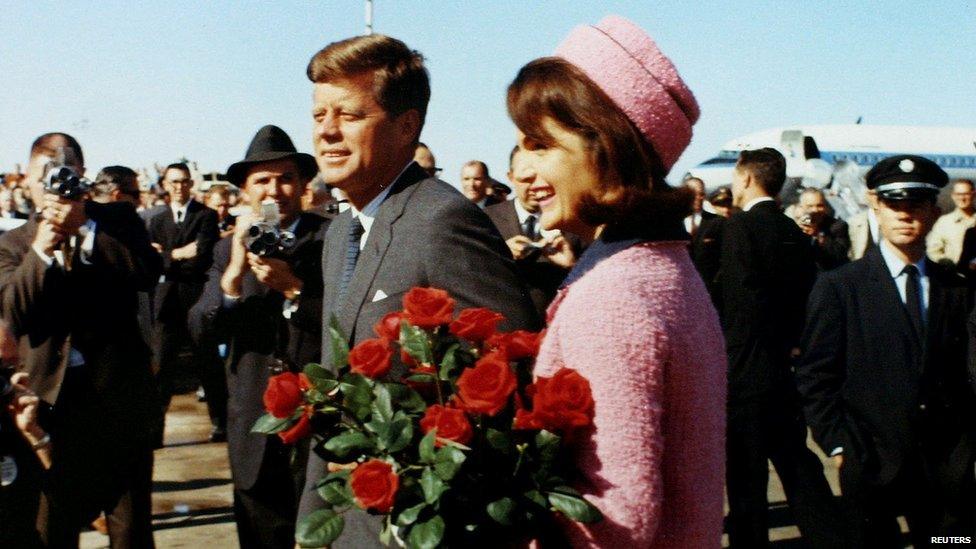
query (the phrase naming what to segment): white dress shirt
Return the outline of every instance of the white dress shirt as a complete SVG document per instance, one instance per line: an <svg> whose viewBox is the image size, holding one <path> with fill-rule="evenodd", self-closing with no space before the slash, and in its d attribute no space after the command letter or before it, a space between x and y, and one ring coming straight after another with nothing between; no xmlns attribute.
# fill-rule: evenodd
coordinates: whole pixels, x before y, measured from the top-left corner
<svg viewBox="0 0 976 549"><path fill-rule="evenodd" d="M903 272L907 264L897 257L891 247L892 246L887 240L883 240L882 246L879 246L882 257L891 275L894 280L902 302L907 304L907 283L908 275ZM923 323L927 318L927 314L929 302L929 290L930 284L926 272L924 255L923 258L914 264L919 273L919 284L922 301L922 315Z"/></svg>
<svg viewBox="0 0 976 549"><path fill-rule="evenodd" d="M512 199L520 227L524 226L526 219L530 216L534 216L537 230L541 237L545 239L550 240L561 234L561 231L557 229L549 230L543 229L540 224L540 213L533 214L527 211L518 199Z"/></svg>

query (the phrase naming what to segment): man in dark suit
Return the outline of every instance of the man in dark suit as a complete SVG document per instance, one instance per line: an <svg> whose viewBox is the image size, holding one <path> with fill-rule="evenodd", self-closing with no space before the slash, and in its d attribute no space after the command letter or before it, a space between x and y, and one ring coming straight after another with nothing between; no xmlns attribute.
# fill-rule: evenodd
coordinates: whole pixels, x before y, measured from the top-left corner
<svg viewBox="0 0 976 549"><path fill-rule="evenodd" d="M292 448L283 444L279 437L250 433L251 428L264 411L262 397L270 376L285 368L295 371L320 358L322 290L321 265L323 236L329 222L318 215L302 212L302 194L317 170L313 156L297 152L289 137L279 127L265 126L255 135L244 159L228 168L228 179L241 188L243 199L255 212L239 218L234 233L218 243L204 294L191 311L191 328L197 338L221 341L227 346L226 368L228 399L228 448L234 485L234 512L241 547L290 548L294 546L295 517L305 472L307 444L300 450L301 458L291 461ZM248 228L261 218L262 206L272 201L278 206L278 218L268 221L295 235L295 243L267 255L248 250Z"/></svg>
<svg viewBox="0 0 976 549"><path fill-rule="evenodd" d="M835 547L839 538L834 530L835 510L820 460L806 447L806 429L791 369L791 355L798 344L803 323L806 300L816 273L809 241L792 220L782 214L774 199L785 179L785 159L773 148L742 152L733 174L732 191L735 205L743 209L724 223L720 272L721 298L719 309L726 339L729 369L727 453L727 485L729 504L728 530L731 547L762 547L768 545L767 503L768 459L775 467L802 535L814 547Z"/></svg>
<svg viewBox="0 0 976 549"><path fill-rule="evenodd" d="M716 288L716 278L718 271L721 252L721 231L724 218L704 209L705 191L705 184L700 178L690 177L684 181L684 186L694 193L694 199L692 205L692 213L684 219L684 226L691 239L689 250L692 260L706 285L715 303Z"/></svg>
<svg viewBox="0 0 976 549"><path fill-rule="evenodd" d="M137 292L152 287L161 272L161 257L151 248L145 228L132 207L126 204L103 204L46 193L42 179L52 158L61 157L79 176L84 173L83 155L76 139L58 132L38 137L31 150L29 189L41 212L26 224L0 237L0 312L20 341L20 357L32 390L46 402L41 418L52 445L53 464L47 474L38 522L43 541L50 547L77 547L79 532L104 510L113 547L152 547L150 490L153 453L148 428L152 419L155 396L147 349L136 322Z"/></svg>
<svg viewBox="0 0 976 549"><path fill-rule="evenodd" d="M202 293L208 270L212 262L213 247L218 239L217 213L191 198L192 181L189 169L184 163L168 165L163 174L163 186L171 195L170 207L155 215L149 222L150 240L163 257L164 272L153 297L154 317L154 352L160 368L157 375L161 414L157 427L157 444L161 446L166 412L172 395L185 388L180 386L179 378L188 374L200 375L205 368L206 359L191 342L187 325L187 315ZM211 419L214 431L223 431L222 418L211 408ZM189 352L191 371L187 372L180 355ZM205 382L209 376L201 376ZM214 388L215 394L221 389Z"/></svg>
<svg viewBox="0 0 976 549"><path fill-rule="evenodd" d="M308 77L314 82L313 105L315 152L323 179L346 193L352 207L338 216L328 228L323 253L324 294L323 321L334 315L343 334L354 344L373 336L372 326L387 313L402 309L402 296L414 286L431 286L449 291L460 307L489 307L507 318L500 329L538 329L538 320L506 246L486 214L449 185L432 177L412 161L430 97L429 79L420 55L402 42L383 35L369 35L332 43L314 56L308 67ZM331 547L381 547L378 538L383 522L356 509L346 513L345 533ZM299 517L323 505L314 485L326 474L326 464L315 454L311 456ZM397 380L406 370L403 364L394 364L389 377ZM323 364L332 364L330 345L323 345Z"/></svg>
<svg viewBox="0 0 976 549"><path fill-rule="evenodd" d="M489 206L485 210L507 244L518 267L520 275L529 292L540 318L544 318L548 306L554 297L558 288L574 264L580 249L579 238L574 235L563 234L558 231L544 231L539 224L540 207L537 198L528 192L532 179L526 177L526 169L519 161L519 150L516 146L510 154L510 165L508 177L515 189L516 196L513 200Z"/></svg>
<svg viewBox="0 0 976 549"><path fill-rule="evenodd" d="M842 220L837 219L830 214L826 198L821 190L814 188L805 188L800 194L796 207L796 220L802 232L810 238L814 254L814 260L819 271L830 270L848 262L851 245L848 225Z"/></svg>
<svg viewBox="0 0 976 549"><path fill-rule="evenodd" d="M940 213L934 200L948 176L936 164L922 157L903 155L882 160L866 174L867 184L878 196L877 214L882 240L860 260L821 276L813 290L796 373L807 416L817 442L840 466L840 481L846 512L852 523L852 547L904 547L896 517L905 515L914 547L929 547L933 536L973 536L974 497L973 458L976 445L976 400L967 371L967 301L965 281L957 272L925 258L925 238Z"/></svg>

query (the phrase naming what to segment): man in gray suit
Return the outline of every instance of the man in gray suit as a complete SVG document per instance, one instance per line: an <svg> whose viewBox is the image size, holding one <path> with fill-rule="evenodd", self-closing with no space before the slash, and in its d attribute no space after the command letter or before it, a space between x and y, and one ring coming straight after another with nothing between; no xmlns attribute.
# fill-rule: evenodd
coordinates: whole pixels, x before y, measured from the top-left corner
<svg viewBox="0 0 976 549"><path fill-rule="evenodd" d="M506 316L501 330L540 328L537 317L505 243L485 213L448 184L431 176L412 161L431 94L422 56L397 39L372 34L331 44L313 56L307 74L314 84L313 105L315 154L323 181L344 191L352 207L334 220L326 233L322 259L325 288L323 300L323 324L326 328L332 314L352 345L374 336L372 326L387 313L401 309L403 295L415 285L447 289L461 307L488 307ZM345 514L345 532L331 547L380 547L378 536L382 522L355 509ZM324 505L314 486L326 473L326 463L315 454L309 458L307 479L299 513L299 518ZM406 369L400 363L391 370L390 379L399 379ZM323 346L323 364L331 364L330 345Z"/></svg>

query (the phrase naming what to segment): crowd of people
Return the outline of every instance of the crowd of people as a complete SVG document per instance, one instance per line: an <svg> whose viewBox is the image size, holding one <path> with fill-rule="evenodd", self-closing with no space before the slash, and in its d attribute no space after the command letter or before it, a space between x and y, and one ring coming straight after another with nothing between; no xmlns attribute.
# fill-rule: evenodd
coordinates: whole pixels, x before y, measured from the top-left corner
<svg viewBox="0 0 976 549"><path fill-rule="evenodd" d="M434 153L420 141L431 91L422 55L395 38L372 34L331 43L313 56L306 71L313 88L313 155L298 152L290 136L273 124L261 128L222 179L205 180L185 161L165 166L154 183L124 165L105 167L75 195L55 180L86 175L82 146L67 133L46 133L32 142L26 173L5 175L0 196L0 348L7 413L0 422L3 480L0 490L0 546L72 547L101 513L113 547L153 547L150 499L154 449L161 448L170 397L202 387L213 426L211 441L227 441L233 484L233 511L241 547L294 547L296 522L323 507L316 483L335 467L314 452L314 443L252 433L269 377L314 362L333 365L330 323L356 345L417 285L446 289L463 307L487 307L505 316L500 329L546 330L535 368L536 376L572 367L589 379L595 404L594 430L574 455L582 475L570 482L604 513L597 524L560 523L565 544L582 547L718 547L723 533L723 492L729 499L725 530L732 548L768 545L768 461L774 465L802 538L812 547L904 547L896 517L905 516L912 545L923 548L943 539L971 541L976 520L976 395L972 301L976 267L976 211L971 180L951 182L956 209L940 217L935 196L949 183L946 173L924 157L901 155L881 161L865 175L864 212L845 221L831 214L830 189L786 187L785 158L773 148L741 152L731 185L706 194L705 182L692 177L673 188L664 179L690 141L699 106L675 68L645 32L621 17L574 29L552 56L531 61L519 71L507 92L508 111L517 128L505 183L492 178L482 160L463 164L458 190L441 180ZM380 547L381 518L353 508L334 547ZM831 493L820 458L807 446L807 431L840 470L841 498ZM398 363L388 375L395 380L407 370Z"/></svg>

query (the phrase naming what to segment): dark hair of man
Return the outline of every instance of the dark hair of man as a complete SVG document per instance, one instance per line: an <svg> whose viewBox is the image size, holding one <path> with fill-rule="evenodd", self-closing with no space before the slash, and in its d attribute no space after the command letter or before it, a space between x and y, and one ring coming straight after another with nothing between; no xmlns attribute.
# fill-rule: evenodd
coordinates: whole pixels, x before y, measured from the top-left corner
<svg viewBox="0 0 976 549"><path fill-rule="evenodd" d="M543 144L552 145L554 140L543 127L543 119L549 117L568 130L584 138L599 174L599 187L583 198L579 212L582 221L591 226L607 224L625 227L628 231L656 237L681 233L682 220L691 207L693 195L688 189L673 189L664 180L666 173L655 151L634 125L606 94L576 66L560 58L548 57L534 60L522 68L508 89L507 104L509 113L518 128L529 138Z"/></svg>
<svg viewBox="0 0 976 549"><path fill-rule="evenodd" d="M516 155L519 151L520 150L517 144L516 146L514 146L510 153L509 158L509 171L512 171L513 167L514 159Z"/></svg>
<svg viewBox="0 0 976 549"><path fill-rule="evenodd" d="M166 166L166 167L163 171L163 176L168 171L172 169L177 170L184 172L188 176L192 175L191 174L190 170L187 164L183 162L176 163L172 163Z"/></svg>
<svg viewBox="0 0 976 549"><path fill-rule="evenodd" d="M92 191L93 195L97 197L104 197L110 195L112 191L118 189L120 193L134 197L138 199L140 195L137 180L137 173L128 167L122 166L109 166L102 169L98 174L95 179Z"/></svg>
<svg viewBox="0 0 976 549"><path fill-rule="evenodd" d="M774 148L765 147L758 149L741 151L736 165L736 169L747 171L764 191L770 196L774 197L778 195L785 183L786 173L786 161L782 154Z"/></svg>
<svg viewBox="0 0 976 549"><path fill-rule="evenodd" d="M970 179L958 179L953 181L953 186L961 184L969 186L971 191L976 189L976 185L974 185L974 182Z"/></svg>
<svg viewBox="0 0 976 549"><path fill-rule="evenodd" d="M52 144L58 137L65 142L66 147L72 151L80 165L84 167L84 158L80 144L75 138L67 134L59 132L50 132L42 135L35 139L31 147L30 156L32 158L40 154L45 154L52 155L56 152L55 148Z"/></svg>
<svg viewBox="0 0 976 549"><path fill-rule="evenodd" d="M810 187L805 187L799 194L799 196L808 195L815 195L819 197L824 200L826 200L825 195L822 190L816 188Z"/></svg>
<svg viewBox="0 0 976 549"><path fill-rule="evenodd" d="M373 98L390 116L398 116L410 110L416 110L420 117L417 140L423 127L430 97L429 75L424 65L424 58L419 52L412 50L402 41L385 35L375 34L351 38L329 44L313 56L307 67L307 76L313 83L324 83L369 72L373 73Z"/></svg>
<svg viewBox="0 0 976 549"><path fill-rule="evenodd" d="M490 178L488 166L482 161L476 160L470 160L465 163L462 167L462 169L473 166L478 166L480 167L485 178Z"/></svg>

